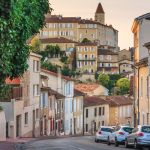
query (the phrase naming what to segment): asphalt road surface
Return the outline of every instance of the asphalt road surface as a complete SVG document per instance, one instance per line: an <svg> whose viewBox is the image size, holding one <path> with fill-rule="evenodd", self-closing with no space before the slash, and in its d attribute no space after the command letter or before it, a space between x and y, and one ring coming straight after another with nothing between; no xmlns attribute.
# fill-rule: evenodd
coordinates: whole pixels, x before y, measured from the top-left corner
<svg viewBox="0 0 150 150"><path fill-rule="evenodd" d="M126 148L122 145L118 146L120 147L116 147L113 145L109 146L105 143L95 143L94 141L94 137L90 136L86 136L84 137L76 137L64 138L50 139L35 141L30 142L23 145L22 150L132 150L131 148L129 149ZM143 148L143 150L146 150L146 148Z"/></svg>

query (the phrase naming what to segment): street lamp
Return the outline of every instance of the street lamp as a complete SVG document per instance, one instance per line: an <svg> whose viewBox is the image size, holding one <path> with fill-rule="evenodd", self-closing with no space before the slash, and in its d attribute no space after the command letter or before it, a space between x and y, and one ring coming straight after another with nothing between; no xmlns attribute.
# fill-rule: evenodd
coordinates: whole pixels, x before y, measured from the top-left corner
<svg viewBox="0 0 150 150"><path fill-rule="evenodd" d="M149 87L149 83L150 79L149 81L150 73L150 68L149 68L148 81L148 95L147 93L148 97L148 113L147 120L148 118L147 122L149 125L149 121L150 107L150 102L149 91L150 91ZM146 47L148 50L148 55L149 53L148 62L148 67L150 67L150 42L146 43L145 42L144 47Z"/></svg>

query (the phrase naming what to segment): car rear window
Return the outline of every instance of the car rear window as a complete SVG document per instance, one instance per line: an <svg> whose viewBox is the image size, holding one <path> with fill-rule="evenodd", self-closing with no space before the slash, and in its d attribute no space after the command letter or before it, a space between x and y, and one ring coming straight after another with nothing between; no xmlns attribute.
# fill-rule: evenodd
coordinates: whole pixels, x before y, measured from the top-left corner
<svg viewBox="0 0 150 150"><path fill-rule="evenodd" d="M128 127L123 127L123 130L126 132L131 133L133 129L134 128Z"/></svg>
<svg viewBox="0 0 150 150"><path fill-rule="evenodd" d="M110 128L101 128L101 131L110 132L112 132L112 129Z"/></svg>
<svg viewBox="0 0 150 150"><path fill-rule="evenodd" d="M150 126L143 126L141 129L142 132L146 133L150 133Z"/></svg>

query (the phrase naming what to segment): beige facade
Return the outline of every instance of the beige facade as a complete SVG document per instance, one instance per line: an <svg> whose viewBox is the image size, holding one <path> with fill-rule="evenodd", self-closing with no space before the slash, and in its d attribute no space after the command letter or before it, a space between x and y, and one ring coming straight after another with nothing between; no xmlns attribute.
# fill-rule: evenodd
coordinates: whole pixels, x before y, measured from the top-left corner
<svg viewBox="0 0 150 150"><path fill-rule="evenodd" d="M98 49L98 53L97 64L97 69L99 72L111 74L117 74L119 71L118 58L118 54L114 52L110 51L112 50L106 49Z"/></svg>
<svg viewBox="0 0 150 150"><path fill-rule="evenodd" d="M46 27L43 28L40 32L39 38L41 39L46 38L50 38L63 37L77 42L81 42L84 38L87 38L93 42L97 41L99 45L106 45L113 46L116 51L118 50L118 31L111 26L112 25L109 26L105 24L105 17L104 13L100 11L96 11L95 17L94 21L93 19L81 19L81 17L64 17L60 15L47 15L46 18Z"/></svg>
<svg viewBox="0 0 150 150"><path fill-rule="evenodd" d="M0 110L0 141L6 141L6 119L4 111Z"/></svg>
<svg viewBox="0 0 150 150"><path fill-rule="evenodd" d="M119 68L119 72L121 73L132 72L133 70L133 66L134 62L132 60L131 51L129 50L124 49L124 50L119 51L118 54Z"/></svg>
<svg viewBox="0 0 150 150"><path fill-rule="evenodd" d="M148 59L149 53L148 55L148 50L144 45L144 44L149 42L150 36L150 29L149 31L150 25L150 13L146 13L148 14L145 14L136 18L135 19L132 26L132 31L134 35L134 44L135 52L134 56L135 64L137 65L136 74L135 93L136 103L135 108L136 106L136 124L149 124L150 117L149 114L150 113L149 106L149 74Z"/></svg>
<svg viewBox="0 0 150 150"><path fill-rule="evenodd" d="M76 62L77 70L81 72L81 73L90 74L88 73L94 74L96 72L97 68L97 45L93 43L88 43L90 44L86 43L88 44L80 44L76 46Z"/></svg>
<svg viewBox="0 0 150 150"><path fill-rule="evenodd" d="M74 90L74 95L73 106L73 110L74 126L74 134L80 134L80 136L83 132L83 109L84 99L83 101L84 97L84 94L81 92L77 90Z"/></svg>
<svg viewBox="0 0 150 150"><path fill-rule="evenodd" d="M40 135L39 131L39 105L40 95L39 91L40 77L40 60L41 56L38 55L31 52L28 61L28 63L29 67L27 71L23 76L22 78L18 80L17 86L17 88L15 84L13 88L14 89L15 95L11 98L6 101L4 101L0 102L0 103L4 109L6 116L7 127L6 129L7 133L6 136L11 138L22 137L37 137Z"/></svg>
<svg viewBox="0 0 150 150"><path fill-rule="evenodd" d="M84 108L84 132L87 133L94 134L95 131L101 126L108 126L109 124L109 104L105 101L102 99L98 97L93 96L91 97L85 97L84 102L85 107Z"/></svg>
<svg viewBox="0 0 150 150"><path fill-rule="evenodd" d="M78 44L76 42L62 37L57 37L59 38L48 38L40 39L41 46L40 44L41 51L42 50L44 50L45 49L47 45L51 45L56 46L57 44L60 48L60 50L65 52L69 50L70 49L74 49L76 44Z"/></svg>

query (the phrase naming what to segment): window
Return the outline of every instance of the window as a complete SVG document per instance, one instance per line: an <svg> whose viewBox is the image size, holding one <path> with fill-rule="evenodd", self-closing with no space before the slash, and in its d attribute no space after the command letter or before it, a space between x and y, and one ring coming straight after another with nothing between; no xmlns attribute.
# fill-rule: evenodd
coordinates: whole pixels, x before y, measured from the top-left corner
<svg viewBox="0 0 150 150"><path fill-rule="evenodd" d="M103 55L101 55L99 56L100 60L103 60Z"/></svg>
<svg viewBox="0 0 150 150"><path fill-rule="evenodd" d="M33 96L39 96L39 85L33 85Z"/></svg>
<svg viewBox="0 0 150 150"><path fill-rule="evenodd" d="M88 109L86 109L86 118L88 118Z"/></svg>
<svg viewBox="0 0 150 150"><path fill-rule="evenodd" d="M85 55L85 59L87 59L87 55Z"/></svg>
<svg viewBox="0 0 150 150"><path fill-rule="evenodd" d="M99 116L101 116L101 107L99 107Z"/></svg>
<svg viewBox="0 0 150 150"><path fill-rule="evenodd" d="M105 113L105 107L103 107L102 114L103 116Z"/></svg>
<svg viewBox="0 0 150 150"><path fill-rule="evenodd" d="M97 114L97 108L95 108L94 111L94 115L96 118Z"/></svg>
<svg viewBox="0 0 150 150"><path fill-rule="evenodd" d="M88 132L88 124L86 124L86 132Z"/></svg>
<svg viewBox="0 0 150 150"><path fill-rule="evenodd" d="M40 68L39 64L39 61L33 60L33 71L35 72L39 71L39 66Z"/></svg>
<svg viewBox="0 0 150 150"><path fill-rule="evenodd" d="M27 123L28 125L28 112L26 112L25 115L25 121L24 119L26 125Z"/></svg>
<svg viewBox="0 0 150 150"><path fill-rule="evenodd" d="M39 109L36 109L36 119L40 118L39 117Z"/></svg>
<svg viewBox="0 0 150 150"><path fill-rule="evenodd" d="M102 122L102 126L104 126L105 125L103 120Z"/></svg>

